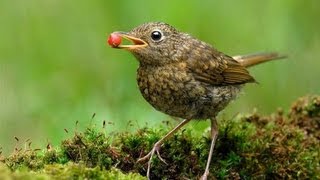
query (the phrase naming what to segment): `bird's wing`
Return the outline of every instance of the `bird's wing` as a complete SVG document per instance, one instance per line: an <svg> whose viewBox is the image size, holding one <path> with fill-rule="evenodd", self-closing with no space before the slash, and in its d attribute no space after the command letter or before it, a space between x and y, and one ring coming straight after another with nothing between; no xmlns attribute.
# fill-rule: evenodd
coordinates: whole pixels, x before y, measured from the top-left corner
<svg viewBox="0 0 320 180"><path fill-rule="evenodd" d="M238 62L231 57L218 52L212 52L212 50L210 54L203 54L200 56L194 56L188 59L189 71L191 71L195 79L202 82L213 85L223 85L242 84L250 82L255 82L254 78L250 75L246 68L244 67Z"/></svg>

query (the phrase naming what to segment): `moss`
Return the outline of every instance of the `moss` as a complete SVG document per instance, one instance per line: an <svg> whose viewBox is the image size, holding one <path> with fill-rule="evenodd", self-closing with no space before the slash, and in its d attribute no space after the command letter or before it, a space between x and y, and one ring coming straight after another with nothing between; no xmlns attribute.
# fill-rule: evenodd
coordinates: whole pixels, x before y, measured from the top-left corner
<svg viewBox="0 0 320 180"><path fill-rule="evenodd" d="M293 104L290 112L289 115L291 121L294 125L298 126L306 132L309 136L313 136L320 140L320 97L318 96L312 95L314 96L308 96L301 98L300 98L294 103Z"/></svg>
<svg viewBox="0 0 320 180"><path fill-rule="evenodd" d="M76 133L72 139L64 140L61 145L62 153L64 153L69 160L75 162L83 162L86 166L90 167L94 167L98 166L102 168L110 169L112 162L112 158L115 158L110 152L112 148L108 141L108 139L104 133L99 132L92 128L87 128L84 133Z"/></svg>
<svg viewBox="0 0 320 180"><path fill-rule="evenodd" d="M293 178L298 179L305 178L320 179L320 145L319 140L320 96L308 96L299 99L293 104L287 116L282 110L268 116L262 116L257 113L245 116L240 115L232 119L220 120L220 130L212 161L210 178L225 179L249 179L253 178L270 179L289 179ZM170 128L166 126L154 129L148 128L143 128L134 133L113 133L107 134L92 127L88 128L82 133L75 133L73 137L63 141L59 147L53 147L49 145L42 151L29 148L22 150L17 148L10 156L6 157L0 154L0 161L6 165L0 165L0 174L4 174L9 177L11 176L17 179L28 179L28 177L35 177L42 179L145 179L147 163L136 163L137 159L147 154L151 149L154 143L167 133ZM151 169L151 179L192 179L199 178L204 170L211 140L208 135L194 136L191 127L177 133L164 143L160 151L162 157L167 163L162 162L159 158L154 157Z"/></svg>
<svg viewBox="0 0 320 180"><path fill-rule="evenodd" d="M141 180L145 178L138 174L134 173L129 173L125 174L118 169L112 167L109 171L104 171L97 167L93 168L90 168L85 165L81 163L77 163L77 164L69 162L69 163L63 165L61 164L55 164L45 165L41 171L28 171L27 169L23 170L15 171L12 172L6 165L0 164L0 179L24 179L22 180L29 179L58 179L98 179L96 180L103 179L124 179Z"/></svg>
<svg viewBox="0 0 320 180"><path fill-rule="evenodd" d="M16 149L11 155L3 160L10 169L14 170L19 169L23 169L25 168L35 170L43 168L44 164L43 163L39 157L42 156L38 154L36 150L26 149L28 150L23 150L19 149L19 150Z"/></svg>
<svg viewBox="0 0 320 180"><path fill-rule="evenodd" d="M19 170L12 171L5 165L0 163L0 179L11 179L36 180L43 180L50 179L49 175L37 173L36 172L25 169L26 170L18 171Z"/></svg>

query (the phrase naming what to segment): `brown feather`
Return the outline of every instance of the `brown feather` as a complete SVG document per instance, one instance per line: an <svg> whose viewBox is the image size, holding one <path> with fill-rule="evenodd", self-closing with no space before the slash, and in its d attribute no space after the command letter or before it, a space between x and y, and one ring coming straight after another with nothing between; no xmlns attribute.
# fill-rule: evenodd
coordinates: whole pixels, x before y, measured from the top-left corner
<svg viewBox="0 0 320 180"><path fill-rule="evenodd" d="M228 84L240 84L252 82L255 82L254 78L250 75L246 68L240 65L240 63L239 63L230 57L227 61L227 67L222 73L223 77L224 75L225 83Z"/></svg>
<svg viewBox="0 0 320 180"><path fill-rule="evenodd" d="M223 85L242 84L251 82L255 82L254 78L250 75L246 68L242 66L239 62L228 56L221 53L215 54L213 56L214 59L209 59L191 60L192 64L189 65L189 70L194 74L194 78L199 81L209 84L214 85ZM193 69L190 67L197 67L197 69ZM210 61L210 63L207 62Z"/></svg>
<svg viewBox="0 0 320 180"><path fill-rule="evenodd" d="M247 67L255 66L255 65L266 62L272 60L278 59L282 59L287 57L286 55L282 55L278 53L274 52L271 52L267 53L259 53L244 55L233 56L232 58L234 59L242 65L242 66Z"/></svg>

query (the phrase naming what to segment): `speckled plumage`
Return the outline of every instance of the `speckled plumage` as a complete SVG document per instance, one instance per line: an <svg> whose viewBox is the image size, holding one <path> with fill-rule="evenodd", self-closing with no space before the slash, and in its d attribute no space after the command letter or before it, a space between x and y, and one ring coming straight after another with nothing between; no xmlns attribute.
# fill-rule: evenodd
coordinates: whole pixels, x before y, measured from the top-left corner
<svg viewBox="0 0 320 180"><path fill-rule="evenodd" d="M149 43L148 47L131 51L139 61L140 65L137 72L137 77L138 85L143 96L154 108L169 115L186 119L206 119L214 117L233 99L235 98L241 88L241 84L254 81L246 69L230 57L214 49L211 45L196 39L189 35L178 31L169 25L164 23L148 23L140 26L129 32L128 35L140 38ZM154 29L161 30L165 39L158 43L153 42L149 36Z"/></svg>
<svg viewBox="0 0 320 180"><path fill-rule="evenodd" d="M144 98L156 109L169 115L186 119L207 119L213 117L227 105L229 101L235 98L240 89L241 85L233 85L215 86L196 80L192 73L185 70L183 63L175 65L160 67L139 66L137 78L139 88Z"/></svg>

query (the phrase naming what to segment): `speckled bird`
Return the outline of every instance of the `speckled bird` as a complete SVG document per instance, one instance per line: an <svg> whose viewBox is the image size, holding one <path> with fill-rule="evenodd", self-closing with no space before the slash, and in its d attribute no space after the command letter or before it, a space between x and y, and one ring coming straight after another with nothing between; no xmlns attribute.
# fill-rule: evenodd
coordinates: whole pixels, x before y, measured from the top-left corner
<svg viewBox="0 0 320 180"><path fill-rule="evenodd" d="M147 178L150 178L150 172L152 156L156 153L161 160L165 162L160 155L159 150L164 141L191 120L196 120L211 119L211 131L212 141L205 171L200 179L207 179L209 172L209 167L215 142L217 137L218 129L216 118L219 112L227 106L229 102L236 98L244 84L256 82L246 68L266 61L283 57L276 53L261 53L242 56L236 56L232 57L220 52L209 44L197 39L186 33L181 32L168 24L161 22L144 23L128 32L114 32L113 34L131 41L133 44L124 45L120 44L112 47L126 50L132 53L139 62L139 67L137 71L137 80L140 91L145 99L157 110L174 117L185 119L155 144L152 150L145 156L139 159L138 161L148 160Z"/></svg>

